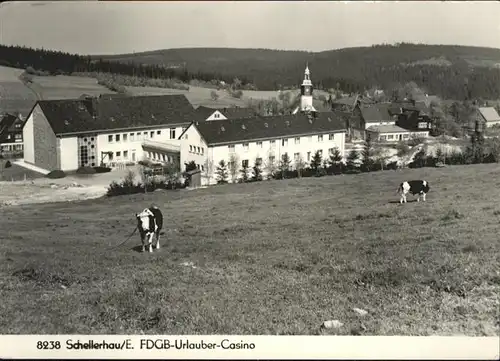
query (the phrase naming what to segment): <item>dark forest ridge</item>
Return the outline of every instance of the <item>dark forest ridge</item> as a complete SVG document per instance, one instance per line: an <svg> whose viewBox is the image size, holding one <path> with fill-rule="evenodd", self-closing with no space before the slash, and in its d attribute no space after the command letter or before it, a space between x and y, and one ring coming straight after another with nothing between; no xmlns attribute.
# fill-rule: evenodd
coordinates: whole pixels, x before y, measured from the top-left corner
<svg viewBox="0 0 500 361"><path fill-rule="evenodd" d="M289 50L222 48L178 48L101 57L105 60L146 65L151 65L174 69L185 69L192 73L215 73L227 79L233 77L243 78L256 85L258 89L265 90L277 89L281 86L293 86L300 83L305 63L309 63L314 83L321 88L330 88L339 87L343 90L349 92L375 87L387 90L413 80L429 93L437 94L445 98L462 99L467 95L463 84L467 82L473 95L491 98L500 97L500 49L494 48L453 45L432 45L403 43L393 45L376 45L365 47L355 47L316 52Z"/></svg>
<svg viewBox="0 0 500 361"><path fill-rule="evenodd" d="M286 57L289 61L316 60L324 60L326 56L332 60L340 60L346 57L366 56L368 52L372 56L389 60L394 60L395 65L405 61L409 63L443 57L453 63L463 59L472 65L481 66L490 66L494 63L500 62L500 49L495 48L453 45L435 45L402 43L393 45L384 44L361 47L351 47L317 52L296 50L284 50L257 48L234 48L216 47L176 48L112 55L93 55L92 58L127 62L131 61L143 64L158 65L179 65L184 62L190 63L186 66L217 62L229 62L244 59L251 59L259 61L283 61Z"/></svg>
<svg viewBox="0 0 500 361"><path fill-rule="evenodd" d="M77 72L96 72L128 75L142 78L177 79L186 83L194 79L209 82L223 80L227 83L233 83L233 78L238 78L245 89L274 90L284 87L296 89L302 80L305 63L309 63L313 83L317 88L328 89L336 88L349 93L378 88L389 92L409 82L414 82L427 93L437 95L445 99L463 100L470 96L491 99L500 99L500 49L493 48L451 45L431 45L402 43L393 45L377 45L316 52L262 49L206 48L180 48L100 57L53 52L48 50L0 46L1 53L0 62L4 65L24 68L30 66L37 70L66 74Z"/></svg>

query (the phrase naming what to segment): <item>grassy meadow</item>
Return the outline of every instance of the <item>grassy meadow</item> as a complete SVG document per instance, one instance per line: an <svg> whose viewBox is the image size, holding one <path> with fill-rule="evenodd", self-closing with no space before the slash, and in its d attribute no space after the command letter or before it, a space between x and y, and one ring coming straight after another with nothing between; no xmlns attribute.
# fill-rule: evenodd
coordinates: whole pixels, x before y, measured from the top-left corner
<svg viewBox="0 0 500 361"><path fill-rule="evenodd" d="M31 87L39 93L44 100L65 99L73 99L78 98L82 95L85 94L93 96L98 96L101 94L115 94L115 92L110 90L103 86L98 84L96 79L88 77L72 76L59 75L55 76L33 76L33 82Z"/></svg>
<svg viewBox="0 0 500 361"><path fill-rule="evenodd" d="M434 169L428 168L219 186L191 191L161 192L74 202L6 207L0 220L0 287L3 296L0 305L0 333L53 333L94 334L119 333L177 334L297 334L382 335L499 335L500 242L498 237L500 216L499 193L491 191L499 186L500 166L487 164ZM165 233L161 239L161 249L151 254L139 252L140 241L137 234L122 246L109 250L125 240L135 226L134 213L152 204L160 206L165 216ZM426 202L398 204L397 185L405 179L427 179L432 187ZM339 320L344 325L337 329L321 330L320 325L327 320ZM359 308L369 312L362 316L352 309Z"/></svg>
<svg viewBox="0 0 500 361"><path fill-rule="evenodd" d="M0 66L0 112L19 112L26 113L30 111L37 99L37 94L20 81L19 77L23 72L23 70L19 69L2 66Z"/></svg>

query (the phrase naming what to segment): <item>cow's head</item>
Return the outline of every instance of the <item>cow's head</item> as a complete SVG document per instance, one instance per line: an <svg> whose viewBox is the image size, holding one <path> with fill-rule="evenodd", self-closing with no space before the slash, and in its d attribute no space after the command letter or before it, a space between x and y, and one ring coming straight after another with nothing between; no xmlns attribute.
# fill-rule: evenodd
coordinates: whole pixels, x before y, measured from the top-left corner
<svg viewBox="0 0 500 361"><path fill-rule="evenodd" d="M153 213L148 209L147 208L142 211L143 212L137 213L136 214L136 218L138 222L138 227L142 229L142 230L149 231L150 227L150 222L152 218L153 217L154 217Z"/></svg>

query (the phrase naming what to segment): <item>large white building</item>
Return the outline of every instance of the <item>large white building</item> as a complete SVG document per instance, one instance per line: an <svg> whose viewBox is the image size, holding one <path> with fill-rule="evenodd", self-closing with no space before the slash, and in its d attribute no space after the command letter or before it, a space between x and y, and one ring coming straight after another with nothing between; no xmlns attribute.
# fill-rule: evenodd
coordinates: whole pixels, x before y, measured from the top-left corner
<svg viewBox="0 0 500 361"><path fill-rule="evenodd" d="M319 150L325 160L337 149L344 158L345 154L345 139L346 129L344 121L334 113L318 113L314 115L303 114L235 119L231 119L209 122L193 122L181 136L181 157L182 163L194 161L203 172L204 184L214 184L217 180L216 169L222 160L229 165L233 163L239 178L240 171L246 163L250 170L256 162L260 162L264 174L273 168L277 168L286 153L291 162L292 170L300 162L304 165L309 165L315 152Z"/></svg>
<svg viewBox="0 0 500 361"><path fill-rule="evenodd" d="M102 165L113 166L120 164L132 164L144 159L179 163L181 146L178 136L198 117L192 106L184 95L165 95L163 96L107 97L67 100L46 100L37 102L28 116L23 128L24 150L24 161L47 171L57 170L70 171L86 166L91 167Z"/></svg>
<svg viewBox="0 0 500 361"><path fill-rule="evenodd" d="M232 115L227 110L195 110L184 95L121 97L102 96L98 98L90 98L67 100L46 100L37 102L30 113L23 128L24 148L24 161L47 171L57 170L72 171L84 167L129 165L147 159L160 163L174 163L184 172L187 163L194 162L204 175L204 183L216 183L216 167L222 159L239 172L245 163L250 168L257 162L261 163L265 175L271 166L276 168L286 153L289 157L292 169L300 163L305 167L309 165L315 152L319 150L325 160L337 149L344 158L346 124L340 115L334 112L317 112L312 105L312 86L307 67L302 87L301 108L293 115L268 116L264 117L252 115L253 110L245 108L235 108ZM238 113L242 117L235 119Z"/></svg>

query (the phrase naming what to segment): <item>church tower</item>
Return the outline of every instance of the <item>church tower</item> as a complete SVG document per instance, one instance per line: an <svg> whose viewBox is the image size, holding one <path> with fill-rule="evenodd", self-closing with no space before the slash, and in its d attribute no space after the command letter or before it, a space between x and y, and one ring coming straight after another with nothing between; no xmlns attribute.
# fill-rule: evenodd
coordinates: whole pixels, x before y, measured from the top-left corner
<svg viewBox="0 0 500 361"><path fill-rule="evenodd" d="M301 101L300 103L301 111L312 111L313 109L313 88L312 83L310 79L310 72L307 64L306 63L306 68L304 73L304 77L303 81L301 85Z"/></svg>
<svg viewBox="0 0 500 361"><path fill-rule="evenodd" d="M304 78L300 88L301 89L300 106L292 113L295 114L301 112L317 112L313 106L313 86L310 77L310 71L307 63L304 73Z"/></svg>

